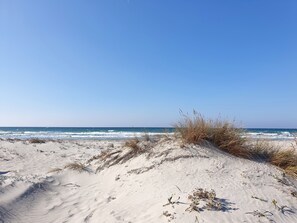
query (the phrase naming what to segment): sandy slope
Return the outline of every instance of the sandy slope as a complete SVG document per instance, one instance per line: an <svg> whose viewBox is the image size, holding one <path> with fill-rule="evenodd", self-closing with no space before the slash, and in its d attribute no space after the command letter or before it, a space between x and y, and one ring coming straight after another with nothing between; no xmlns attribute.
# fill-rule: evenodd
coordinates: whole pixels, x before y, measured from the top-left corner
<svg viewBox="0 0 297 223"><path fill-rule="evenodd" d="M210 146L203 147L192 145L181 148L179 141L163 139L157 142L145 142L141 144L150 151L128 160L124 160L109 167L105 166L103 160L95 159L88 164L87 160L105 150L120 151L104 161L112 163L112 158L127 156L128 149L123 150L123 142L113 142L114 148L106 141L74 141L48 142L44 144L32 144L22 141L13 142L5 141L0 141L0 222L128 222L237 222L297 222L297 198L291 194L297 191L297 181L283 174L275 167L265 164L233 157ZM189 196L195 188L212 189L216 192L216 201L221 204L220 210L208 210L203 207L205 202L201 200L199 205L200 211L191 210ZM81 162L87 164L87 169L82 172L66 169L62 171L47 173L53 168L59 168L70 162ZM273 200L277 201L277 207L287 206L279 209L273 205ZM171 204L166 205L171 196Z"/></svg>

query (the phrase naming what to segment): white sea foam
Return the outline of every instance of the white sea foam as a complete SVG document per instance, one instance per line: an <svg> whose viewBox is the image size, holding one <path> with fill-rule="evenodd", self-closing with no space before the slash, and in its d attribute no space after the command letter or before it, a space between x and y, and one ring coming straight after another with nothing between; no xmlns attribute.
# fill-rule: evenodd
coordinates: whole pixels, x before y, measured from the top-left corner
<svg viewBox="0 0 297 223"><path fill-rule="evenodd" d="M257 139L261 139L284 140L290 140L295 138L296 137L295 135L290 133L291 132L279 132L275 133L259 132L248 132L244 134L244 137L248 137Z"/></svg>
<svg viewBox="0 0 297 223"><path fill-rule="evenodd" d="M22 139L35 138L56 139L88 139L86 138L95 139L125 139L137 137L142 137L144 134L144 132L134 132L122 131L118 132L114 131L111 131L107 130L109 131L105 131L99 132L101 131L89 132L65 132L43 131L39 131L33 132L35 131L14 132L4 131L0 132L0 138L13 138ZM155 133L150 132L152 133L147 133L148 135L153 136L163 135L164 133Z"/></svg>
<svg viewBox="0 0 297 223"><path fill-rule="evenodd" d="M111 129L107 129L103 131L98 131L97 129L93 131L89 130L83 131L72 131L68 130L64 131L60 130L54 131L47 130L41 131L40 130L36 131L28 130L30 131L22 131L16 130L14 131L10 130L4 131L6 130L0 130L0 138L4 138L23 139L33 138L56 139L100 139L127 139L137 137L142 137L145 133L151 136L163 135L165 133L159 132L155 132L133 131L119 131ZM258 139L286 140L290 140L297 136L297 132L292 133L287 131L273 131L275 132L269 131L249 131L245 133L244 132L243 137ZM168 134L173 134L172 132Z"/></svg>

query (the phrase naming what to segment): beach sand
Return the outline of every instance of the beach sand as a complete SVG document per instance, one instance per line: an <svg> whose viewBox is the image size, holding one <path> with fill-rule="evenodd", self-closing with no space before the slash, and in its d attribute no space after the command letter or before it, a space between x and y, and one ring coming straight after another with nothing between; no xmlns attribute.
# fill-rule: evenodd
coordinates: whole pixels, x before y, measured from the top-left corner
<svg viewBox="0 0 297 223"><path fill-rule="evenodd" d="M184 145L176 139L168 137L153 141L146 141L139 143L140 148L145 148L145 152L137 154L131 154L122 141L93 141L89 140L71 141L48 141L44 143L32 143L20 140L0 140L0 222L40 223L53 222L128 222L197 222L201 223L226 222L297 222L297 181L276 167L269 164L238 158L223 152L209 145L202 146L194 145ZM288 146L290 142L277 142L283 147ZM77 165L65 167L69 163L80 163L84 166ZM100 159L97 155L102 151L106 151Z"/></svg>

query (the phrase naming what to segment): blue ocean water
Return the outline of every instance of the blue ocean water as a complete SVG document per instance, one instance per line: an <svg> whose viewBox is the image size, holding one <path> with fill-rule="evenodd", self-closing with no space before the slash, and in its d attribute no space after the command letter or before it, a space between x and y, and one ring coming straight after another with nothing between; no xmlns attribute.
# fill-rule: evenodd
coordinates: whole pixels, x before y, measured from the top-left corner
<svg viewBox="0 0 297 223"><path fill-rule="evenodd" d="M246 131L245 136L253 138L267 139L284 140L291 140L296 138L297 136L297 129L290 129L272 128L247 128Z"/></svg>
<svg viewBox="0 0 297 223"><path fill-rule="evenodd" d="M27 139L31 138L52 139L94 139L101 140L112 139L116 140L125 139L143 136L146 133L152 136L159 135L167 133L171 133L175 130L172 128L168 128L152 127L148 128L142 127L102 127L98 128L76 127L0 127L0 138L7 139L7 138L16 139Z"/></svg>
<svg viewBox="0 0 297 223"><path fill-rule="evenodd" d="M142 135L146 133L153 136L159 135L167 133L171 134L174 132L174 128L151 127L147 128L143 127L108 127L92 128L70 127L0 127L0 138L5 139L28 139L32 138L51 139L78 139L115 140L126 139L144 136ZM279 129L251 128L245 130L244 136L254 138L272 139L279 140L290 140L297 136L297 129Z"/></svg>

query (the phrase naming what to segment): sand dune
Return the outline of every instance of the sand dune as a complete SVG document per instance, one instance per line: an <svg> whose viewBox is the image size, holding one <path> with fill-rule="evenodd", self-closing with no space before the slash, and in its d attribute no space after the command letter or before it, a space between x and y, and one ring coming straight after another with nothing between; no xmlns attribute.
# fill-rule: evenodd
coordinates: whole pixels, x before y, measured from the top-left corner
<svg viewBox="0 0 297 223"><path fill-rule="evenodd" d="M182 146L178 139L163 139L153 142L139 142L140 152L133 153L120 141L51 141L41 144L33 144L26 141L0 141L0 222L127 222L269 222L297 222L297 181L291 177L286 175L276 167L271 165L234 157L208 145L203 146L191 145ZM81 163L85 166L76 170L62 167L70 163ZM101 151L107 151L99 157Z"/></svg>

